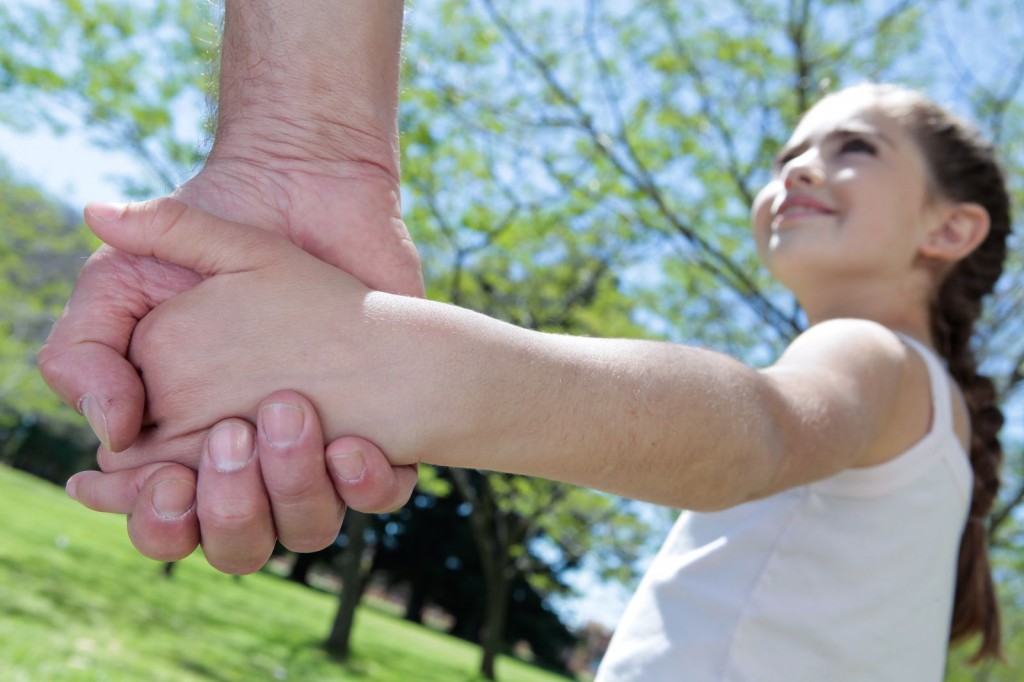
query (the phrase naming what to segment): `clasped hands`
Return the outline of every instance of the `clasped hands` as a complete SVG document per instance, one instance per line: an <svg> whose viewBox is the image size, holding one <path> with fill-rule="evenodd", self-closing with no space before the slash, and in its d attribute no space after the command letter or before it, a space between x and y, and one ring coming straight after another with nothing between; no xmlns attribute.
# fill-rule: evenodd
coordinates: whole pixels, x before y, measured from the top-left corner
<svg viewBox="0 0 1024 682"><path fill-rule="evenodd" d="M106 244L87 262L66 312L40 354L40 368L51 388L85 415L102 442L97 454L102 472L83 472L69 480L68 493L92 509L128 514L129 537L143 554L162 561L184 558L201 542L208 562L229 574L252 572L265 563L277 539L294 551L314 551L330 544L339 531L346 504L364 512L383 512L405 504L415 484L417 458L399 443L394 446L406 459L388 461L373 442L351 435L370 433L358 418L364 405L347 403L345 385L330 369L332 353L364 353L354 365L376 381L402 381L385 349L357 337L373 332L360 322L375 293L353 277L298 248L276 233L225 221L171 198L121 207L93 205L85 211L88 224ZM400 293L420 294L418 263L410 243L384 235L375 247L345 251L343 233L330 246L304 243L304 247L350 270L364 269L363 279L383 278ZM285 232L292 241L303 244L301 231ZM297 384L295 366L308 368ZM324 449L324 431L336 440ZM396 410L394 405L380 405L377 413ZM288 389L302 385L303 394Z"/></svg>

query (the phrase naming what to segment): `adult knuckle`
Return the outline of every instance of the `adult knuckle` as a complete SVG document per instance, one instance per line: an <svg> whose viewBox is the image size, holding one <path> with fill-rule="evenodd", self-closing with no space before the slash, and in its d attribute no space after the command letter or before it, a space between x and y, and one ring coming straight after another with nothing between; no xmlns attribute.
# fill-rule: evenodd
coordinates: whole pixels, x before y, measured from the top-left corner
<svg viewBox="0 0 1024 682"><path fill-rule="evenodd" d="M401 508L406 504L411 496L413 488L405 485L400 481L395 480L390 486L380 489L376 494L375 498L370 501L369 510L375 513L388 513Z"/></svg>
<svg viewBox="0 0 1024 682"><path fill-rule="evenodd" d="M259 506L255 501L246 498L230 497L223 496L210 500L205 500L199 507L200 524L205 528L213 529L218 532L230 535L239 534L249 531L259 520L260 511Z"/></svg>
<svg viewBox="0 0 1024 682"><path fill-rule="evenodd" d="M140 553L152 560L165 562L172 561L177 561L183 559L190 554L194 547L185 548L178 546L176 542L172 540L166 540L152 545L144 544L140 547L138 543L136 546Z"/></svg>
<svg viewBox="0 0 1024 682"><path fill-rule="evenodd" d="M178 394L183 398L197 393L199 389L210 377L204 363L200 361L186 363L176 362L177 357L186 356L193 358L203 358L207 355L195 348L194 326L189 325L185 318L168 311L168 314L152 315L144 318L134 327L127 358L141 371L149 393L155 393L164 398L163 392Z"/></svg>
<svg viewBox="0 0 1024 682"><path fill-rule="evenodd" d="M310 553L320 551L332 545L337 537L338 531L336 530L332 533L305 534L297 536L289 536L280 538L281 544L290 551L298 553Z"/></svg>
<svg viewBox="0 0 1024 682"><path fill-rule="evenodd" d="M223 573L231 575L249 575L259 571L267 561L261 557L259 558L251 558L239 559L235 558L227 559L211 559L210 562L212 566Z"/></svg>
<svg viewBox="0 0 1024 682"><path fill-rule="evenodd" d="M102 472L109 473L129 468L129 465L124 461L124 457L119 453L114 453L102 447L96 454L97 465Z"/></svg>
<svg viewBox="0 0 1024 682"><path fill-rule="evenodd" d="M138 211L151 229L156 229L161 234L172 230L178 225L189 209L188 205L170 197L158 197L138 204Z"/></svg>
<svg viewBox="0 0 1024 682"><path fill-rule="evenodd" d="M40 348L37 357L37 366L42 376L47 383L52 386L60 383L65 375L67 366L66 357L67 345L60 342L48 342Z"/></svg>
<svg viewBox="0 0 1024 682"><path fill-rule="evenodd" d="M294 477L284 481L266 480L267 488L274 502L275 506L292 508L301 506L305 504L320 491L320 482L311 476Z"/></svg>

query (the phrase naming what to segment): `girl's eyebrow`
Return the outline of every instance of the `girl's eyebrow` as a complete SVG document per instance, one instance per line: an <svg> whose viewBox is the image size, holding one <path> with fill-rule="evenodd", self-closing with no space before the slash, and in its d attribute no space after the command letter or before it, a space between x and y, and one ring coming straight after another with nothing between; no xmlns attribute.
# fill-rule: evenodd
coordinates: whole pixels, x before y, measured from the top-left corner
<svg viewBox="0 0 1024 682"><path fill-rule="evenodd" d="M775 157L775 165L780 166L784 165L784 162L790 158L794 158L800 155L808 148L809 143L805 140L794 146L785 145L779 150Z"/></svg>
<svg viewBox="0 0 1024 682"><path fill-rule="evenodd" d="M883 142L891 148L895 148L896 144L894 140L883 132L873 128L864 128L852 126L836 129L827 135L826 139L834 136L851 137L862 136L876 138Z"/></svg>
<svg viewBox="0 0 1024 682"><path fill-rule="evenodd" d="M884 133L872 128L864 128L853 126L834 129L825 135L823 142L838 137L871 137L879 140L891 148L895 148L896 144L893 139ZM806 139L795 145L783 147L775 157L775 164L780 166L783 160L803 153L811 143Z"/></svg>

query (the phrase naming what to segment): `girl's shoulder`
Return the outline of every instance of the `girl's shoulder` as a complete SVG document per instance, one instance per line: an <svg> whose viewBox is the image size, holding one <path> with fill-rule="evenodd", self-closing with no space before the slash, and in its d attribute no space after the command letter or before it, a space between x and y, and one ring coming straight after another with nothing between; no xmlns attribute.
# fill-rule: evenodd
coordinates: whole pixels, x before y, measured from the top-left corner
<svg viewBox="0 0 1024 682"><path fill-rule="evenodd" d="M937 421L948 425L965 449L969 436L969 418L961 390L949 376L935 351L919 340L868 320L843 319L824 322L810 329L797 340L804 346L800 354L803 358L818 352L824 355L848 355L844 364L850 372L862 371L868 375L889 376L881 380L888 386L890 418L866 456L857 466L871 466L890 461L923 439L935 426Z"/></svg>
<svg viewBox="0 0 1024 682"><path fill-rule="evenodd" d="M886 372L902 369L915 355L900 334L881 324L870 320L850 318L842 318L829 320L813 325L797 337L787 348L774 366L781 367L793 364L832 367L839 371L846 369L859 372L865 369L876 368Z"/></svg>
<svg viewBox="0 0 1024 682"><path fill-rule="evenodd" d="M767 371L806 419L819 423L832 435L833 452L841 453L831 464L832 470L880 464L897 457L928 433L932 415L932 393L929 369L924 357L905 341L905 337L879 323L861 319L834 319L814 325L794 340L775 364Z"/></svg>

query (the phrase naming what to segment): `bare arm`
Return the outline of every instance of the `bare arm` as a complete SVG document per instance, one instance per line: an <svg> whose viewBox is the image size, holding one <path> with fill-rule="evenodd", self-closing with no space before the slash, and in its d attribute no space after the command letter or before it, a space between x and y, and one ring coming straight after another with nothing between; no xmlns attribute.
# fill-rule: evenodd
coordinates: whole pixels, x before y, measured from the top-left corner
<svg viewBox="0 0 1024 682"><path fill-rule="evenodd" d="M702 510L724 508L837 473L850 467L882 462L902 451L927 431L929 405L927 380L911 372L911 355L893 333L874 323L850 320L821 324L796 341L777 364L760 372L720 353L674 344L550 335L520 329L462 309L371 295L365 307L371 317L394 321L399 339L414 339L417 351L404 375L429 377L426 386L413 385L406 394L424 396L407 407L400 397L395 401L408 415L431 414L418 424L427 430L414 457L437 464L513 472L562 480L671 506ZM390 456L411 446L372 425ZM428 407L447 404L442 412Z"/></svg>
<svg viewBox="0 0 1024 682"><path fill-rule="evenodd" d="M226 3L217 140L210 158L217 161L221 155L251 154L255 158L361 162L377 166L385 173L398 179L397 110L398 82L403 12L403 0L310 0L286 2L282 0L230 0Z"/></svg>

